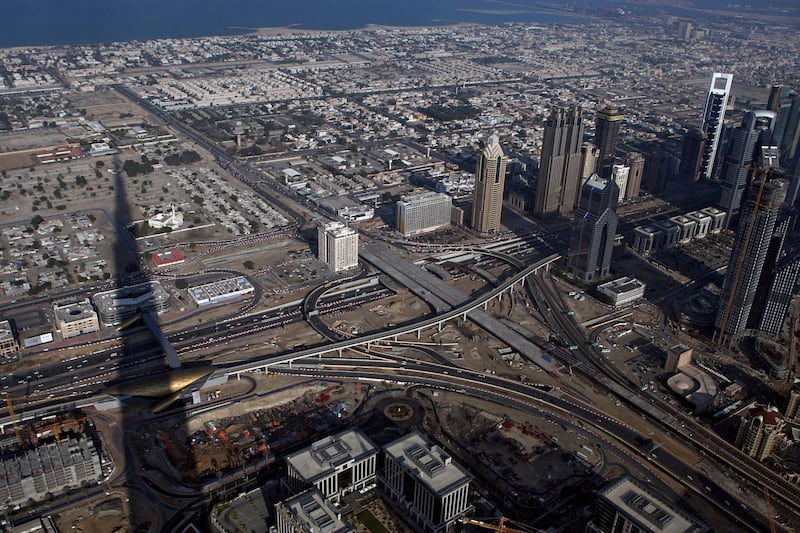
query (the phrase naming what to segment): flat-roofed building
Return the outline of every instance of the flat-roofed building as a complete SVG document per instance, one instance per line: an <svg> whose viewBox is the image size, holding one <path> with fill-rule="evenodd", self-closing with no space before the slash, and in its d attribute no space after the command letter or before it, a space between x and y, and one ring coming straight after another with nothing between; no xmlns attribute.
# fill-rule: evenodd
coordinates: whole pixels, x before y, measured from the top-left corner
<svg viewBox="0 0 800 533"><path fill-rule="evenodd" d="M679 228L678 241L680 243L688 243L694 238L697 232L697 223L684 215L672 216L669 220L675 224Z"/></svg>
<svg viewBox="0 0 800 533"><path fill-rule="evenodd" d="M614 306L622 305L639 299L643 297L646 286L643 282L631 277L624 277L599 285L597 288L598 292L608 297Z"/></svg>
<svg viewBox="0 0 800 533"><path fill-rule="evenodd" d="M471 510L469 502L469 493L471 478L462 467L452 461L451 457L439 447L428 442L417 432L413 432L387 445L384 449L384 473L380 480L381 484L390 500L399 506L401 512L407 515L422 531L434 533L444 532L462 516Z"/></svg>
<svg viewBox="0 0 800 533"><path fill-rule="evenodd" d="M169 294L158 281L149 281L144 283L115 289L95 294L92 299L97 309L102 323L107 326L118 325L133 317L138 313L151 312L162 314L170 311L170 298Z"/></svg>
<svg viewBox="0 0 800 533"><path fill-rule="evenodd" d="M668 247L673 246L679 241L680 229L675 223L670 220L662 220L653 224L654 228L655 228L662 232L663 238L662 243L663 247Z"/></svg>
<svg viewBox="0 0 800 533"><path fill-rule="evenodd" d="M701 210L701 214L702 213L710 217L711 219L709 230L709 232L713 233L717 233L721 231L724 227L724 223L726 218L726 213L722 210L718 208L714 207L708 207Z"/></svg>
<svg viewBox="0 0 800 533"><path fill-rule="evenodd" d="M99 455L91 439L81 436L80 438L62 437L59 442L53 442L0 459L0 502L9 507L16 505L28 505L30 500L38 502L71 489L80 487L84 483L94 484L102 478L102 469Z"/></svg>
<svg viewBox="0 0 800 533"><path fill-rule="evenodd" d="M327 264L336 272L350 269L358 266L358 233L341 222L332 222L325 224L319 224L318 229L318 254L319 260Z"/></svg>
<svg viewBox="0 0 800 533"><path fill-rule="evenodd" d="M226 279L189 288L188 292L197 305L200 306L220 303L228 300L245 296L254 293L254 286L243 275L235 278Z"/></svg>
<svg viewBox="0 0 800 533"><path fill-rule="evenodd" d="M625 476L601 489L597 493L597 501L592 519L587 526L587 531L593 533L642 532L675 533L700 533L708 531L708 527L704 524L673 507L663 499L629 476Z"/></svg>
<svg viewBox="0 0 800 533"><path fill-rule="evenodd" d="M663 236L660 231L651 226L640 226L635 228L634 233L633 245L632 246L634 250L643 255L648 255L657 251L661 246Z"/></svg>
<svg viewBox="0 0 800 533"><path fill-rule="evenodd" d="M54 304L53 308L55 313L56 325L63 339L67 339L78 336L99 331L100 327L97 314L91 304L88 297L78 302L60 304Z"/></svg>
<svg viewBox="0 0 800 533"><path fill-rule="evenodd" d="M9 358L17 354L19 350L19 346L10 323L8 320L0 321L0 357Z"/></svg>
<svg viewBox="0 0 800 533"><path fill-rule="evenodd" d="M403 196L396 204L396 226L398 231L407 237L437 230L449 225L452 218L452 198L444 193L426 192L420 194Z"/></svg>
<svg viewBox="0 0 800 533"><path fill-rule="evenodd" d="M350 430L314 442L310 447L290 455L286 458L288 484L293 491L299 492L311 487L318 489L323 496L337 503L346 494L363 489L375 483L377 460L379 449L364 435L358 431Z"/></svg>
<svg viewBox="0 0 800 533"><path fill-rule="evenodd" d="M350 533L354 530L329 501L316 489L309 489L275 505L276 517L277 533Z"/></svg>
<svg viewBox="0 0 800 533"><path fill-rule="evenodd" d="M700 211L694 211L686 214L686 218L695 221L696 225L696 230L694 238L704 238L709 233L712 221L711 217Z"/></svg>

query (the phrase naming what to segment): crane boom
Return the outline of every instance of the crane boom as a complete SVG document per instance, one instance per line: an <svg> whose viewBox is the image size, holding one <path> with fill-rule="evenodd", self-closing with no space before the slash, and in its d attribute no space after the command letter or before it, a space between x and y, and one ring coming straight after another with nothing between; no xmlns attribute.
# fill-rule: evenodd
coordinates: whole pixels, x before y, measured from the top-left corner
<svg viewBox="0 0 800 533"><path fill-rule="evenodd" d="M6 401L10 418L12 422L15 432L18 444L22 449L23 443L20 431L13 408L11 397L6 391Z"/></svg>
<svg viewBox="0 0 800 533"><path fill-rule="evenodd" d="M505 524L507 520L505 517L500 517L498 525L491 524L480 520L465 518L460 519L462 523L479 527L485 529L487 529L505 533L529 533L529 531L522 530L507 526Z"/></svg>
<svg viewBox="0 0 800 533"><path fill-rule="evenodd" d="M771 533L776 533L776 527L775 520L773 516L772 507L769 494L769 489L764 485L763 490L765 501L765 507Z"/></svg>

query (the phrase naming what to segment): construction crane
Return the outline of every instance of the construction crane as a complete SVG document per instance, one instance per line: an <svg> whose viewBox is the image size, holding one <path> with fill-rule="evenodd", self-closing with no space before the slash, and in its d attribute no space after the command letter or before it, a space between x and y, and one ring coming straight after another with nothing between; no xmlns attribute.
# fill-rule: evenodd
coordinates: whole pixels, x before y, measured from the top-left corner
<svg viewBox="0 0 800 533"><path fill-rule="evenodd" d="M775 520L773 516L772 507L769 494L769 489L764 485L763 490L765 501L765 507L771 533L776 533L776 527Z"/></svg>
<svg viewBox="0 0 800 533"><path fill-rule="evenodd" d="M20 431L13 408L11 397L8 393L4 393L6 394L6 402L10 418L12 422L16 436L19 447L22 448L23 446L23 442Z"/></svg>
<svg viewBox="0 0 800 533"><path fill-rule="evenodd" d="M497 525L491 524L490 523L475 519L463 518L459 521L464 524L476 526L480 528L506 533L529 533L532 531L528 529L517 529L513 527L507 526L505 524L512 521L504 517L500 517Z"/></svg>

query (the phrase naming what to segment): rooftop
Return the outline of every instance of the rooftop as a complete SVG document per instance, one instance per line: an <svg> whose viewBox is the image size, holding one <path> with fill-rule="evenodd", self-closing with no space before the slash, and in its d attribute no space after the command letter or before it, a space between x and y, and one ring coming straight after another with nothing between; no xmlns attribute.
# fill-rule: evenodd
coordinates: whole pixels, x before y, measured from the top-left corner
<svg viewBox="0 0 800 533"><path fill-rule="evenodd" d="M310 447L288 456L286 460L292 466L307 480L312 482L317 479L326 477L336 471L337 467L346 463L359 461L378 453L378 448L362 433L352 430L323 438L313 443Z"/></svg>
<svg viewBox="0 0 800 533"><path fill-rule="evenodd" d="M411 472L418 481L429 488L433 494L442 494L471 480L470 476L457 464L452 462L451 457L441 448L428 442L417 432L413 432L391 443L384 448L385 453L396 460L402 467Z"/></svg>

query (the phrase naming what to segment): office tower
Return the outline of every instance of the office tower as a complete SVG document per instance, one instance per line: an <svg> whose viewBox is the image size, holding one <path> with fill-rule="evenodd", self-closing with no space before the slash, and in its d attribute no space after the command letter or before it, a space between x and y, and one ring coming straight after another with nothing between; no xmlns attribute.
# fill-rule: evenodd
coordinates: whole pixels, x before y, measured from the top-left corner
<svg viewBox="0 0 800 533"><path fill-rule="evenodd" d="M625 200L634 200L639 197L644 170L645 160L643 154L636 152L628 153L624 161L625 166L629 167L629 171L626 191L625 196Z"/></svg>
<svg viewBox="0 0 800 533"><path fill-rule="evenodd" d="M594 174L583 186L573 225L568 256L568 264L570 271L584 281L589 282L606 277L610 274L610 266L613 244L618 222L615 210L619 196L619 189L613 180L605 180Z"/></svg>
<svg viewBox="0 0 800 533"><path fill-rule="evenodd" d="M533 212L534 216L542 218L559 215L569 216L573 213L577 202L581 175L581 148L583 144L583 134L584 130L580 106L566 108L554 106L545 124L543 144Z"/></svg>
<svg viewBox="0 0 800 533"><path fill-rule="evenodd" d="M376 481L376 468L379 449L370 439L358 431L347 430L338 434L326 437L312 443L309 447L286 456L287 478L288 486L295 494L310 489L317 489L322 496L336 503L340 502L345 495L363 489Z"/></svg>
<svg viewBox="0 0 800 533"><path fill-rule="evenodd" d="M327 264L336 272L352 268L358 266L358 233L340 222L333 222L325 224L319 224L318 229L318 259Z"/></svg>
<svg viewBox="0 0 800 533"><path fill-rule="evenodd" d="M722 168L721 179L722 190L718 206L727 213L726 227L733 227L737 221L742 202L743 195L749 179L753 174L757 146L765 142L770 142L775 120L775 112L759 110L746 113L740 126L733 131L730 146Z"/></svg>
<svg viewBox="0 0 800 533"><path fill-rule="evenodd" d="M785 412L785 419L792 421L796 421L800 412L800 381L795 380L790 391L789 398Z"/></svg>
<svg viewBox="0 0 800 533"><path fill-rule="evenodd" d="M776 125L775 136L780 151L781 161L785 166L790 167L791 162L800 161L798 146L800 146L800 94L793 92L789 94L787 101L781 101L777 112L778 116ZM780 135L778 130L780 125Z"/></svg>
<svg viewBox="0 0 800 533"><path fill-rule="evenodd" d="M697 181L700 176L700 172L703 153L705 146L705 136L701 130L694 128L685 133L683 139L683 144L679 169L679 178L686 180Z"/></svg>
<svg viewBox="0 0 800 533"><path fill-rule="evenodd" d="M610 177L611 169L615 159L617 143L624 116L617 108L611 107L607 107L602 110L597 112L596 118L595 141L595 145L599 148L598 173L602 178L607 179Z"/></svg>
<svg viewBox="0 0 800 533"><path fill-rule="evenodd" d="M630 168L624 165L614 164L612 166L610 178L615 182L619 191L618 203L622 203L625 198L628 184Z"/></svg>
<svg viewBox="0 0 800 533"><path fill-rule="evenodd" d="M763 305L761 303L763 291L757 292L752 314L758 320L757 329L766 334L776 336L782 329L795 289L800 278L800 246L796 242L790 251L785 241L780 250L771 276L763 276L765 282L764 286L769 285ZM787 220L785 231L788 233L789 229L792 225L792 221Z"/></svg>
<svg viewBox="0 0 800 533"><path fill-rule="evenodd" d="M711 179L718 151L720 138L724 121L724 116L730 93L732 81L732 74L718 73L712 73L710 86L704 111L701 129L706 138L705 146L700 166L700 176L706 178Z"/></svg>
<svg viewBox="0 0 800 533"><path fill-rule="evenodd" d="M352 533L354 530L338 509L316 489L310 489L275 504L275 516L277 533L300 533L315 532L336 533Z"/></svg>
<svg viewBox="0 0 800 533"><path fill-rule="evenodd" d="M677 372L682 367L691 363L693 354L693 349L682 344L678 344L671 347L668 351L667 357L664 368L667 372Z"/></svg>
<svg viewBox="0 0 800 533"><path fill-rule="evenodd" d="M680 21L678 27L678 39L685 41L690 40L692 35L693 26L690 22L684 21Z"/></svg>
<svg viewBox="0 0 800 533"><path fill-rule="evenodd" d="M738 227L720 297L720 303L715 323L715 335L719 342L732 343L739 334L749 327L756 327L760 321L763 304L758 304L753 309L757 291L763 294L773 275L776 260L780 256L789 219L780 216L786 193L786 181L778 179L770 179L765 175L751 185ZM763 288L758 291L759 285Z"/></svg>
<svg viewBox="0 0 800 533"><path fill-rule="evenodd" d="M646 160L644 169L646 186L649 191L654 194L662 194L666 189L668 184L676 174L679 163L676 157L664 151L658 151L649 155Z"/></svg>
<svg viewBox="0 0 800 533"><path fill-rule="evenodd" d="M432 231L448 226L452 217L452 198L444 193L426 192L421 194L403 196L401 200L396 203L396 222L397 230L405 236L410 236Z"/></svg>
<svg viewBox="0 0 800 533"><path fill-rule="evenodd" d="M785 86L775 84L771 87L766 109L769 111L777 112L780 104L780 102L783 98L786 90Z"/></svg>
<svg viewBox="0 0 800 533"><path fill-rule="evenodd" d="M587 533L642 533L646 532L673 533L705 533L710 529L698 520L685 514L653 491L652 486L638 481L627 475L610 483L596 492L597 499L592 517L586 528Z"/></svg>
<svg viewBox="0 0 800 533"><path fill-rule="evenodd" d="M587 179L597 171L597 163L599 156L599 149L592 143L586 142L582 144L581 153L581 187Z"/></svg>
<svg viewBox="0 0 800 533"><path fill-rule="evenodd" d="M426 441L416 430L396 440L384 447L384 472L379 481L391 503L399 505L417 525L419 530L434 533L443 533L456 523L458 519L472 509L469 503L469 492L471 477L441 448Z"/></svg>
<svg viewBox="0 0 800 533"><path fill-rule="evenodd" d="M747 413L742 417L735 441L735 446L747 455L761 462L770 455L779 439L781 430L784 424L784 419L776 406L757 406L748 409Z"/></svg>
<svg viewBox="0 0 800 533"><path fill-rule="evenodd" d="M507 158L499 144L499 138L495 135L491 135L488 139L485 147L478 158L476 169L476 177L473 193L471 227L482 233L498 231L500 227Z"/></svg>

